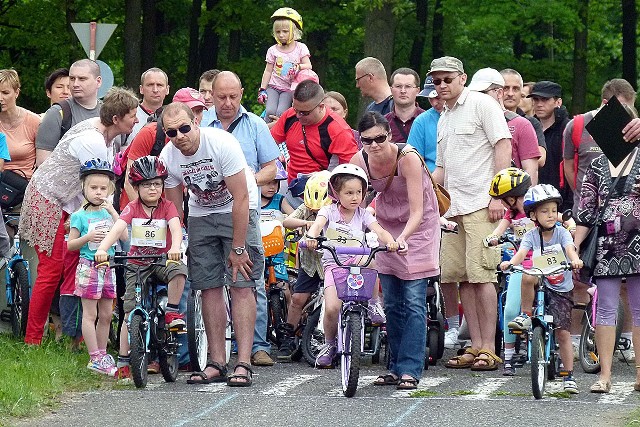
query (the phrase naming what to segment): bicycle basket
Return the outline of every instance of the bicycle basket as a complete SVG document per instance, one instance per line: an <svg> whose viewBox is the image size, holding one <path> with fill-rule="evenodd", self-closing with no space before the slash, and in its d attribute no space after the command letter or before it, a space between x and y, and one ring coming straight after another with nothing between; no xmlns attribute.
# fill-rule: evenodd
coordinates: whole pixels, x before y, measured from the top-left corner
<svg viewBox="0 0 640 427"><path fill-rule="evenodd" d="M368 301L372 297L377 275L377 270L370 268L366 268L354 266L348 267L337 267L333 268L332 272L335 283L338 298L343 301Z"/></svg>
<svg viewBox="0 0 640 427"><path fill-rule="evenodd" d="M280 253L284 250L284 238L283 227L279 221L272 220L263 222L260 225L263 246L264 248L264 256L267 257L276 255Z"/></svg>

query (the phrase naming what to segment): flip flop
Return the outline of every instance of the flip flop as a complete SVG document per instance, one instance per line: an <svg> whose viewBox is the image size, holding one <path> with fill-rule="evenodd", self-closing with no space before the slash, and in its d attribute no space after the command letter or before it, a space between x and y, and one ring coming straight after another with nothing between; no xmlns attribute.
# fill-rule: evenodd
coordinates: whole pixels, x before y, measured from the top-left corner
<svg viewBox="0 0 640 427"><path fill-rule="evenodd" d="M193 372L187 380L187 384L208 384L212 383L225 382L227 379L227 371L226 367L216 362L211 362L206 365L206 368L212 368L217 369L219 373L218 375L209 377L204 371L200 372Z"/></svg>
<svg viewBox="0 0 640 427"><path fill-rule="evenodd" d="M374 380L373 384L377 386L396 385L400 382L399 378L391 374L387 374L385 375L381 375L375 380Z"/></svg>
<svg viewBox="0 0 640 427"><path fill-rule="evenodd" d="M234 387L250 387L252 384L252 378L253 372L250 365L244 362L238 362L234 368L233 374L228 376L226 380L227 386ZM240 367L241 367L247 370L247 374L238 374L234 372ZM238 380L244 380L242 381L236 381Z"/></svg>
<svg viewBox="0 0 640 427"><path fill-rule="evenodd" d="M469 347L458 351L458 355L453 357L446 362L445 367L453 369L463 369L470 368L474 363L475 359L479 354L478 350ZM474 357L472 359L466 358L465 355L471 355Z"/></svg>
<svg viewBox="0 0 640 427"><path fill-rule="evenodd" d="M483 349L478 352L478 355L475 359L471 367L471 371L493 371L498 369L498 364L502 363L502 359L493 352L487 349ZM482 362L482 364L478 364L478 362Z"/></svg>
<svg viewBox="0 0 640 427"><path fill-rule="evenodd" d="M591 386L590 391L592 393L598 393L600 394L605 393L609 393L611 389L611 383L610 381L606 381L598 380Z"/></svg>

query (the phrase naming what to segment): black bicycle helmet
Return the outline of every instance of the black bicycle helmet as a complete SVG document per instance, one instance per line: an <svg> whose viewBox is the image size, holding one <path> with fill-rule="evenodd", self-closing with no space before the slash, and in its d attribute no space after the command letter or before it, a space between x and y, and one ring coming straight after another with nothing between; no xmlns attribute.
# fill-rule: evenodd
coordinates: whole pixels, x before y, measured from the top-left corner
<svg viewBox="0 0 640 427"><path fill-rule="evenodd" d="M168 176L168 171L163 161L157 157L153 156L145 156L138 159L133 162L129 171L129 182L133 185L156 178L166 179Z"/></svg>

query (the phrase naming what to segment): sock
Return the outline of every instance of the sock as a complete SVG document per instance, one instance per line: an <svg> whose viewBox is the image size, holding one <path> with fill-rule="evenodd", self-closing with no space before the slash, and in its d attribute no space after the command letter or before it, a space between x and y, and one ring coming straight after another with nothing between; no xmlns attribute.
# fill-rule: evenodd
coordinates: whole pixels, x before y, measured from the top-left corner
<svg viewBox="0 0 640 427"><path fill-rule="evenodd" d="M167 308L166 311L169 312L178 312L179 310L179 305L177 304L167 304Z"/></svg>
<svg viewBox="0 0 640 427"><path fill-rule="evenodd" d="M448 326L449 330L454 329L459 329L459 316L457 315L453 315L455 316L449 317L446 319Z"/></svg>
<svg viewBox="0 0 640 427"><path fill-rule="evenodd" d="M504 356L505 362L507 361L511 361L512 358L515 353L515 347L510 348L506 348L505 346L504 352Z"/></svg>
<svg viewBox="0 0 640 427"><path fill-rule="evenodd" d="M117 368L122 368L120 367L128 366L130 363L130 358L131 357L127 356L118 355L117 366Z"/></svg>
<svg viewBox="0 0 640 427"><path fill-rule="evenodd" d="M90 360L93 361L99 360L101 357L100 350L96 350L92 352L89 352Z"/></svg>
<svg viewBox="0 0 640 427"><path fill-rule="evenodd" d="M98 353L99 352L101 357L106 356L107 354L106 348L104 349L98 349Z"/></svg>
<svg viewBox="0 0 640 427"><path fill-rule="evenodd" d="M523 311L523 314L525 314L529 317L533 316L532 315L532 311L530 310L528 311Z"/></svg>

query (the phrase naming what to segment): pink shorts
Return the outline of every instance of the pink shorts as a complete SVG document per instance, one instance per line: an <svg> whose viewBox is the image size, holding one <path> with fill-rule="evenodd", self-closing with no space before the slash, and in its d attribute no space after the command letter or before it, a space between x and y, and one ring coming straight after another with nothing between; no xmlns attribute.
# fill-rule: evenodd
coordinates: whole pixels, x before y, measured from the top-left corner
<svg viewBox="0 0 640 427"><path fill-rule="evenodd" d="M76 278L74 295L86 299L96 300L104 298L112 299L116 298L115 277L115 270L108 267L95 268L96 262L80 257L76 272Z"/></svg>

